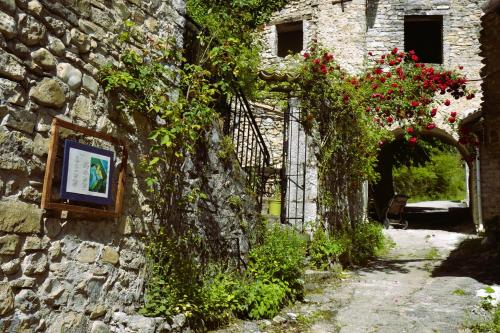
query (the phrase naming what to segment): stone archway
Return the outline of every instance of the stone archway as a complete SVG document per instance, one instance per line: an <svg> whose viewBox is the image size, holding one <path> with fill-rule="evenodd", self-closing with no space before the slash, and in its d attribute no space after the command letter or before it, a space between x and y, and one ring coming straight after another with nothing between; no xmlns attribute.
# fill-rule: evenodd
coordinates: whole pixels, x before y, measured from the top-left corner
<svg viewBox="0 0 500 333"><path fill-rule="evenodd" d="M377 216L379 220L383 217L389 201L395 194L393 183L393 159L395 144L396 142L403 139L404 131L402 128L397 128L392 131L394 138L392 141L384 145L379 153L379 162L375 170L381 175L379 181L375 184L371 184L369 191L369 195L372 199ZM440 128L435 128L430 130L425 129L418 132L418 136L426 138L435 138L448 145L456 148L463 158L467 161L466 157L470 156L470 152L467 147L459 143L457 139L451 134ZM471 191L474 173L467 173L467 198L468 206L473 210L475 209L473 191ZM468 160L467 167L471 169L472 165Z"/></svg>

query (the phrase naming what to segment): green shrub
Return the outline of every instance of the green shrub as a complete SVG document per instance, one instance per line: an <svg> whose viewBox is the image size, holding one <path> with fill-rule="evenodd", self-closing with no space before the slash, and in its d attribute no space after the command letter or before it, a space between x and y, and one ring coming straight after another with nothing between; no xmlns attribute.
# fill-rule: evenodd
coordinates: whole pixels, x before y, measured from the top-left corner
<svg viewBox="0 0 500 333"><path fill-rule="evenodd" d="M196 240L192 235L186 235L176 240L166 236L164 232L160 232L146 247L146 253L150 275L146 289L145 304L139 313L149 316L160 316L169 317L179 313L183 313L190 317L199 313L201 283L200 278L201 267L192 251L193 245Z"/></svg>
<svg viewBox="0 0 500 333"><path fill-rule="evenodd" d="M224 269L219 265L211 264L202 267L192 250L198 239L195 235L187 235L175 240L161 233L151 241L146 250L151 275L147 285L146 299L145 305L140 312L145 315L170 317L179 313L187 314L192 326L202 326L212 329L228 323L235 316L257 319L274 317L283 306L303 297L303 276L305 267L306 241L302 235L290 228L278 225L265 229L262 243L250 250L248 268L245 273ZM360 263L375 255L377 249L384 246L384 240L380 226L369 223L360 225L354 230L340 232L332 236L318 230L310 245L309 252L313 263L319 268L326 268L332 263L340 261L345 264Z"/></svg>
<svg viewBox="0 0 500 333"><path fill-rule="evenodd" d="M403 193L409 195L411 202L434 200L460 200L464 199L466 194L465 171L458 153L452 152L444 152L436 149L431 151L430 161L421 166L396 166L393 171L394 185L397 193Z"/></svg>
<svg viewBox="0 0 500 333"><path fill-rule="evenodd" d="M208 328L216 328L221 325L227 324L241 308L241 304L244 304L245 300L240 298L242 286L242 279L237 273L223 270L219 266L214 266L214 268L205 274L203 280L203 285L201 289L201 304L200 308L202 317L205 324Z"/></svg>
<svg viewBox="0 0 500 333"><path fill-rule="evenodd" d="M248 317L252 319L271 318L277 315L282 306L286 303L287 296L290 292L290 288L282 281L275 279L271 280L263 279L257 279L250 283L245 291L244 305L243 309Z"/></svg>
<svg viewBox="0 0 500 333"><path fill-rule="evenodd" d="M170 317L179 313L184 313L189 317L192 325L202 325L208 328L214 328L228 323L232 317L237 315L254 319L271 318L276 315L282 306L302 296L303 290L303 276L306 241L296 231L276 225L264 231L263 242L250 251L248 269L244 274L229 270L222 269L221 266L212 264L202 267L192 252L192 246L197 238L192 235L186 235L180 239L174 239L165 236L162 232L150 242L146 249L150 271L145 300L145 305L140 312L145 315Z"/></svg>
<svg viewBox="0 0 500 333"><path fill-rule="evenodd" d="M333 263L338 262L345 266L356 264L364 264L370 258L377 256L390 243L385 239L380 223L359 223L354 230L339 230L332 234L327 234L321 229L317 230L309 247L309 253L311 261L314 267L323 269L331 267Z"/></svg>
<svg viewBox="0 0 500 333"><path fill-rule="evenodd" d="M239 310L241 315L254 319L271 318L276 315L283 305L302 297L303 293L303 282L304 264L306 248L306 243L303 237L292 229L274 225L264 233L262 243L250 250L248 267L246 275L239 292L238 298L243 301Z"/></svg>
<svg viewBox="0 0 500 333"><path fill-rule="evenodd" d="M303 282L302 278L304 271L304 264L306 249L306 242L302 236L297 232L289 228L274 225L267 231L262 244L255 247L250 253L249 257L250 259L248 268L249 274L258 280L281 281L290 289L289 295L292 300L302 295L303 289Z"/></svg>
<svg viewBox="0 0 500 333"><path fill-rule="evenodd" d="M309 255L311 263L315 268L324 269L331 268L333 264L340 261L340 257L346 250L346 237L337 237L328 234L320 227L315 233L311 242L309 245Z"/></svg>
<svg viewBox="0 0 500 333"><path fill-rule="evenodd" d="M383 230L381 224L369 222L371 223L362 223L357 225L353 232L350 260L352 264L364 264L367 260L376 256L377 252L386 246L386 242L382 230Z"/></svg>

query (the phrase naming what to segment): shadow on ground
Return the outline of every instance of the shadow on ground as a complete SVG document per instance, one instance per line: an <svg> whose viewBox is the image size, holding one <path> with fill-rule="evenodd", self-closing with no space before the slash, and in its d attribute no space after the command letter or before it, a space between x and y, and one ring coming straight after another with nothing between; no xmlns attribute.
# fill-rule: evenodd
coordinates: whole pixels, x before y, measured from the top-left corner
<svg viewBox="0 0 500 333"><path fill-rule="evenodd" d="M475 239L466 239L454 250L450 254L448 258L435 268L432 274L433 277L450 276L455 276L470 277L482 283L489 284L500 284L500 249L486 249L482 247L480 238Z"/></svg>
<svg viewBox="0 0 500 333"><path fill-rule="evenodd" d="M436 260L422 259L385 259L381 260L375 260L371 262L365 267L359 268L357 272L363 272L367 273L374 272L383 272L388 274L392 274L401 273L406 274L410 272L409 268L413 266L418 267L420 262L431 262Z"/></svg>
<svg viewBox="0 0 500 333"><path fill-rule="evenodd" d="M406 209L405 218L408 220L410 229L444 230L446 231L459 232L469 234L475 234L475 227L472 221L471 213L469 208L456 208L445 211L428 211L418 208L409 207Z"/></svg>

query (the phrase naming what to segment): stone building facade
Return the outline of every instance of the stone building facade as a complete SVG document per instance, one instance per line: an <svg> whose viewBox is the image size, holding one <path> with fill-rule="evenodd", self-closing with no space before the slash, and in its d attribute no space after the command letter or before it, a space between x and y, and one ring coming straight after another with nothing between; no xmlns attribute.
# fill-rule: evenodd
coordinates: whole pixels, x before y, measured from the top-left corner
<svg viewBox="0 0 500 333"><path fill-rule="evenodd" d="M444 68L457 69L463 65L462 73L468 77L470 88L475 89L478 99L455 101L453 111L457 111L462 118L477 110L480 106L481 88L481 78L480 73L482 66L479 45L479 34L481 29L482 1L474 0L427 0L423 1L401 0L382 1L378 0L329 1L325 0L295 0L274 15L272 21L265 29L263 35L265 49L262 55L265 63L270 65L283 66L287 64L287 58L278 55L281 36L280 29L284 29L292 22L301 22L302 36L301 47L304 51L314 38L324 46L333 50L336 59L342 67L353 73L359 72L369 61L368 51L377 56L396 48L405 50L405 44L425 42L426 35L422 36L423 41L413 41L410 33L413 22L417 22L413 29L424 27L428 23L437 22L436 28L427 31L442 35L441 44L432 46L440 50L440 63ZM443 111L442 118L446 119L449 115Z"/></svg>
<svg viewBox="0 0 500 333"><path fill-rule="evenodd" d="M481 144L479 151L479 168L481 181L480 194L482 210L482 218L487 227L496 230L496 234L500 237L500 220L500 204L500 133L499 129L500 125L500 2L494 1L486 1L486 14L482 17L481 46L481 54L484 58L484 66L481 74L484 79L482 86L484 94L482 104L482 113L476 122L476 128Z"/></svg>
<svg viewBox="0 0 500 333"><path fill-rule="evenodd" d="M408 51L408 47L414 44L423 48L426 53L437 53L436 57L429 58L428 62L451 69L464 68L460 71L469 79L469 87L475 91L477 98L470 100L453 101L451 108L439 108L436 123L440 129L450 133L451 140L457 146L456 136L447 124L450 111L456 111L459 118L463 118L479 109L481 95L481 59L479 45L479 34L481 29L482 1L476 0L356 0L350 1L312 0L294 0L273 16L271 23L266 26L262 35L265 49L262 55L266 66L284 68L293 60L284 54L283 47L287 47L296 52L305 51L314 38L324 46L332 50L336 59L342 67L352 73L359 73L372 58L368 55L370 51L375 58L395 48ZM468 183L474 184L472 172ZM446 94L443 99L450 98Z"/></svg>
<svg viewBox="0 0 500 333"><path fill-rule="evenodd" d="M136 314L143 303L146 271L144 249L149 232L154 229L145 172L139 166L142 156L148 153L150 146L148 135L153 125L144 115L117 111L114 97L106 93L99 81L99 68L107 63L117 64L123 46L118 37L126 19L135 22L145 39L133 39L127 44L141 53L147 40L174 37L180 47L183 43L185 4L184 0L62 0L0 0L0 332L163 332L173 328L160 318L146 318ZM116 219L95 218L39 209L50 134L50 126L54 117L112 135L126 142L129 151L123 215ZM220 131L215 126L207 139L208 143L203 161L189 160L184 165L189 185L206 193L208 199L196 206L192 215L206 223L216 223L215 233L222 237L237 237L244 248L245 239L238 220L252 221L255 202L246 195L244 175L241 169L226 166L217 155L221 138ZM243 200L237 210L227 203L234 195ZM173 326L181 327L186 318L180 317Z"/></svg>

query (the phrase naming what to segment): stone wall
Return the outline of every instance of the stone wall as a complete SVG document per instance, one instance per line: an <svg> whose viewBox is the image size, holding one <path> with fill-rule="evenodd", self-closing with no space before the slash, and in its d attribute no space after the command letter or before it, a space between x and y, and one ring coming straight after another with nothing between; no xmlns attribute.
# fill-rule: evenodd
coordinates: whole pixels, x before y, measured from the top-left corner
<svg viewBox="0 0 500 333"><path fill-rule="evenodd" d="M481 92L480 81L481 60L479 46L480 18L482 13L480 0L427 0L423 1L403 0L372 1L354 0L343 5L324 0L297 0L292 2L279 12L275 13L271 22L264 31L263 36L265 48L263 55L266 65L285 65L287 58L277 58L277 41L276 24L304 20L304 49L315 38L323 45L333 50L337 61L347 70L354 73L360 71L366 63L368 51L376 55L380 55L394 48L404 49L404 19L406 15L443 15L443 64L445 68L456 69L460 66L464 66L463 73L473 81L468 84L478 91L478 98L468 101L464 100L454 104L455 110L463 117L479 108ZM449 115L446 113L443 118L447 119Z"/></svg>
<svg viewBox="0 0 500 333"><path fill-rule="evenodd" d="M266 28L263 37L267 47L263 53L264 60L269 64L283 64L282 60L277 57L277 41L276 24L303 20L304 39L303 44L305 48L310 44L315 37L320 43L327 47L335 50L336 58L345 69L355 72L361 68L365 59L365 37L366 33L365 0L354 0L341 6L340 4L332 4L332 1L318 0L293 0L284 9L274 15L272 21Z"/></svg>
<svg viewBox="0 0 500 333"><path fill-rule="evenodd" d="M487 222L495 217L500 216L500 132L499 130L500 126L500 13L494 11L485 15L482 19L483 29L481 33L481 46L482 54L485 58L482 73L484 78L483 88L484 94L482 106L484 120L480 138L482 142L480 149L481 194L483 221Z"/></svg>
<svg viewBox="0 0 500 333"><path fill-rule="evenodd" d="M476 99L455 101L448 95L440 96L443 100L448 98L452 100L451 107L440 107L435 122L440 129L452 134L457 140L457 134L452 131L447 121L451 111L456 111L459 118L463 118L479 109L481 96L481 78L480 71L482 67L479 46L480 20L482 13L480 0L354 0L343 4L327 0L296 0L290 2L284 9L274 14L272 21L264 30L262 37L266 47L262 55L265 65L284 68L292 61L289 57L281 58L277 56L277 25L288 22L303 21L304 39L304 50L315 39L324 46L333 50L336 59L342 67L353 73L359 72L369 61L368 52L373 52L374 56L380 56L396 47L404 51L404 21L406 15L439 15L443 17L443 68L458 69L463 66L462 72L470 79L469 87L476 91Z"/></svg>
<svg viewBox="0 0 500 333"><path fill-rule="evenodd" d="M456 69L463 65L462 73L470 79L476 80L480 79L481 61L479 46L480 19L482 12L479 1L475 0L428 0L424 1L396 0L384 1L376 0L368 2L367 15L366 52L371 51L376 55L382 54L395 47L404 50L404 15L438 15L443 16L443 68ZM477 91L477 98L472 100L461 100L453 103L453 110L458 112L461 119L479 108L481 94L480 81L471 81L468 86ZM447 112L442 114L444 119L448 119L449 113ZM449 95L444 97L453 100ZM446 126L439 126L446 130Z"/></svg>
<svg viewBox="0 0 500 333"><path fill-rule="evenodd" d="M144 173L139 166L140 158L149 151L148 134L153 125L142 115L117 111L113 96L105 93L98 79L99 66L109 63L117 64L122 46L118 39L124 20L131 19L146 38L139 40L134 39L128 44L141 52L147 40L172 36L182 45L185 5L183 0L91 0L0 0L0 292L0 332L151 332L168 331L170 326L162 320L137 316L137 310L143 304L145 277L144 241L152 228L151 211ZM55 116L89 128L113 135L125 141L129 148L129 155L123 216L115 220L86 217L41 210L40 205L51 121ZM245 238L238 224L239 220L252 221L255 202L245 197L244 175L240 169L226 168L216 155L220 139L219 130L215 127L209 136L202 161L188 160L185 168L189 184L207 193L208 199L196 205L193 217L216 223L218 237L238 237L244 246ZM235 210L227 204L232 195L242 198L243 204ZM181 316L173 325L182 327L183 321Z"/></svg>
<svg viewBox="0 0 500 333"><path fill-rule="evenodd" d="M253 103L252 108L256 121L270 154L270 166L275 169L280 169L282 165L282 161L281 157L283 148L283 130L284 114L282 110L277 107L271 107L263 104Z"/></svg>

